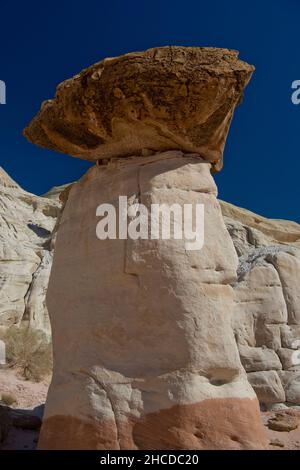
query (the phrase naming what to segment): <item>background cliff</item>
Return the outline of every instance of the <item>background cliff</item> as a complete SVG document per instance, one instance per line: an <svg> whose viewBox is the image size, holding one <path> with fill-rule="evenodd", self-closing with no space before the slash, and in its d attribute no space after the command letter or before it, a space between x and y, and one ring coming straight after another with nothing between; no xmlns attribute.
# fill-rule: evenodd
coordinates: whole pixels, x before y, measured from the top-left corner
<svg viewBox="0 0 300 470"><path fill-rule="evenodd" d="M5 327L16 325L27 324L32 328L40 329L50 335L50 327L45 300L45 295L48 283L52 261L53 251L52 234L62 205L55 196L55 192L49 194L44 197L39 197L25 191L0 167L0 326Z"/></svg>

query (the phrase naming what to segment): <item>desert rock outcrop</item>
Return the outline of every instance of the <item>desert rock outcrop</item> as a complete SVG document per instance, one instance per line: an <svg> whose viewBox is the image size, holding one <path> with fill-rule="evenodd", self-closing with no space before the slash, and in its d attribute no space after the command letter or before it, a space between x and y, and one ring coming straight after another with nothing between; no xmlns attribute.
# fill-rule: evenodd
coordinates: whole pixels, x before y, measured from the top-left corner
<svg viewBox="0 0 300 470"><path fill-rule="evenodd" d="M90 68L58 87L55 100L47 102L24 133L33 142L77 157L103 161L89 170L70 190L59 228L47 299L53 332L54 373L48 396L39 447L46 449L262 449L266 444L264 430L260 420L258 402L242 368L231 325L234 302L233 284L236 280L238 258L222 217L211 172L212 167L220 168L225 140L234 109L240 100L253 68L237 59L237 53L223 49L167 47L107 60ZM146 221L153 204L184 207L188 203L192 208L188 221L194 226L197 204L205 205L204 248L195 251L187 249L188 238L109 237L101 240L96 237L97 207L101 204L110 204L117 208L119 195L127 197L128 221L139 226L141 203L147 211Z"/></svg>
<svg viewBox="0 0 300 470"><path fill-rule="evenodd" d="M4 170L0 168L0 253L0 326L5 328L14 325L27 324L31 327L43 330L50 336L50 324L45 301L45 297L49 279L53 253L52 233L62 205L47 198L36 196L25 191L7 175Z"/></svg>
<svg viewBox="0 0 300 470"><path fill-rule="evenodd" d="M300 226L294 222L279 220L270 220L248 211L221 201L223 216L239 257L238 280L233 284L235 295L234 331L243 365L248 374L248 378L262 404L268 405L285 402L290 405L300 405L300 352L296 352L300 346L300 292L299 288L300 276Z"/></svg>

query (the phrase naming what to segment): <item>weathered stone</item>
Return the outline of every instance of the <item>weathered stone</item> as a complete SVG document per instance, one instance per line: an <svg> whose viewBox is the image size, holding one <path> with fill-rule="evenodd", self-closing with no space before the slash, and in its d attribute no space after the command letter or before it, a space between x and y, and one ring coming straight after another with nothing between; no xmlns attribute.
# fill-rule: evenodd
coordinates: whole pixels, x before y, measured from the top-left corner
<svg viewBox="0 0 300 470"><path fill-rule="evenodd" d="M238 255L239 257L244 255L248 253L251 248L255 247L264 246L268 246L270 240L263 234L256 229L246 226L237 220L232 219L224 215L223 215L226 225L231 237ZM221 208L223 213L224 209L224 201L220 201Z"/></svg>
<svg viewBox="0 0 300 470"><path fill-rule="evenodd" d="M47 310L45 303L45 295L48 283L52 258L51 239L53 229L60 211L61 204L42 197L36 196L25 191L6 174L4 170L0 168L0 201L1 205L0 226L0 326L8 327L14 324L29 322L32 327L41 329L50 334L50 328Z"/></svg>
<svg viewBox="0 0 300 470"><path fill-rule="evenodd" d="M285 348L293 349L297 349L300 345L300 325L292 325L288 324L290 325L283 325L280 327L281 333L282 346Z"/></svg>
<svg viewBox="0 0 300 470"><path fill-rule="evenodd" d="M25 136L31 141L41 146L92 161L114 157L138 155L174 149L197 153L220 169L222 165L223 150L234 109L241 100L244 88L248 83L254 68L238 59L238 52L225 49L170 46L151 49L144 52L131 53L119 57L106 59L93 65L71 79L64 82L57 88L55 99L46 101L43 105L40 112L25 131Z"/></svg>
<svg viewBox="0 0 300 470"><path fill-rule="evenodd" d="M235 286L235 290L237 307L237 316L239 308L247 314L252 315L261 323L270 324L283 323L287 321L287 312L285 300L283 295L279 277L274 267L268 263L252 264L249 260L249 265L245 261L245 267L240 272L240 278L239 283Z"/></svg>
<svg viewBox="0 0 300 470"><path fill-rule="evenodd" d="M235 314L233 320L233 326L236 338L238 344L253 347L266 347L270 349L276 350L281 347L280 325L287 320L287 311L278 274L273 266L262 261L257 260L252 262L244 261L243 270L240 270L240 277L239 282L235 284ZM269 370L261 365L260 369L253 370Z"/></svg>
<svg viewBox="0 0 300 470"><path fill-rule="evenodd" d="M269 419L268 422L268 427L272 430L278 431L281 432L289 432L293 430L298 428L299 423L299 419L293 416L290 416L284 412L277 412L275 416L275 417Z"/></svg>
<svg viewBox="0 0 300 470"><path fill-rule="evenodd" d="M210 174L210 165L197 157L184 155L180 152L168 152L152 160L131 159L106 166L94 167L71 188L60 226L47 298L53 330L54 351L59 360L55 363L53 380L49 392L39 446L44 449L51 448L143 449L262 448L266 443L256 400L241 366L231 327L233 292L229 283L235 280L237 260L232 243L224 225L216 196L216 189ZM127 195L130 205L140 201L149 208L152 203L205 203L205 243L201 251L186 251L184 240L97 240L96 235L96 206L102 203L115 203L120 194Z"/></svg>
<svg viewBox="0 0 300 470"><path fill-rule="evenodd" d="M283 388L282 384L277 372L273 370L268 371L256 372L247 373L247 377L255 392L260 402L265 404L285 402L285 392Z"/></svg>
<svg viewBox="0 0 300 470"><path fill-rule="evenodd" d="M256 347L262 347L264 346L275 351L277 351L281 346L281 342L280 325L267 324L262 322L258 321L256 327L255 333L256 341Z"/></svg>
<svg viewBox="0 0 300 470"><path fill-rule="evenodd" d="M282 365L277 355L273 350L266 348L250 347L242 345L239 345L239 350L242 364L247 372L265 371L272 370L278 370L282 369Z"/></svg>
<svg viewBox="0 0 300 470"><path fill-rule="evenodd" d="M287 306L289 324L293 324L300 325L300 293L299 289L300 267L300 259L297 257L289 253L280 252L273 255L268 255L268 260L273 263L279 275L281 282L283 291Z"/></svg>
<svg viewBox="0 0 300 470"><path fill-rule="evenodd" d="M285 348L280 348L277 352L279 356L283 366L283 369L288 370L288 369L298 367L300 370L300 364L299 359L300 351L299 353L296 351L291 349Z"/></svg>
<svg viewBox="0 0 300 470"><path fill-rule="evenodd" d="M286 401L290 403L298 405L300 402L300 370L298 371L280 371L279 375L283 384L286 394Z"/></svg>
<svg viewBox="0 0 300 470"><path fill-rule="evenodd" d="M255 317L246 309L244 309L240 303L235 303L234 312L232 323L237 344L247 346L254 347L256 346L255 331ZM235 296L235 300L237 299L236 292L234 290Z"/></svg>
<svg viewBox="0 0 300 470"><path fill-rule="evenodd" d="M300 226L298 223L288 220L268 219L246 209L238 207L227 202L220 201L220 204L223 216L230 220L240 224L250 235L248 239L249 245L258 246L262 246L271 245L275 243L281 243L290 245L300 247ZM256 235L254 244L252 235L254 229Z"/></svg>
<svg viewBox="0 0 300 470"><path fill-rule="evenodd" d="M297 381L290 377L290 384L284 380L285 374L296 373L300 370L300 353L295 350L299 348L300 332L298 323L299 295L297 286L300 276L299 268L300 256L300 226L294 222L279 220L269 220L244 209L239 208L227 203L221 202L221 207L225 222L239 256L238 281L234 286L236 305L233 323L236 340L241 351L243 346L247 348L242 353L248 355L247 347L253 348L251 354L257 358L257 365L248 358L246 364L253 372L269 369L270 363L264 367L263 362L270 359L261 357L261 347L266 347L279 355L284 370L279 370L277 359L272 374L276 369L286 393L286 401L295 404L300 403L299 398ZM270 388L270 401L274 398Z"/></svg>

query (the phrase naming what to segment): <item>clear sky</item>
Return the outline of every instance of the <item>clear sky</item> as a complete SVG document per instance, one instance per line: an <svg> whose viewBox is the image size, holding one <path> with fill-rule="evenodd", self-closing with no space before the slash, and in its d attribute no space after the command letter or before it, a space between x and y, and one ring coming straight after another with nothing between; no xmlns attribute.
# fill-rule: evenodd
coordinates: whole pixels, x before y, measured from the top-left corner
<svg viewBox="0 0 300 470"><path fill-rule="evenodd" d="M299 178L300 166L300 105L296 106L291 103L291 83L300 78L300 0L138 0L32 1L0 0L0 79L7 83L7 105L0 105L0 165L27 190L41 194L53 186L76 180L89 168L89 163L35 147L22 138L22 130L39 108L43 100L53 97L56 85L89 65L106 57L162 45L215 46L238 49L241 58L256 66L256 71L246 92L243 104L236 112L226 147L224 169L216 177L221 198L269 217L290 219L300 222L299 200L300 190Z"/></svg>

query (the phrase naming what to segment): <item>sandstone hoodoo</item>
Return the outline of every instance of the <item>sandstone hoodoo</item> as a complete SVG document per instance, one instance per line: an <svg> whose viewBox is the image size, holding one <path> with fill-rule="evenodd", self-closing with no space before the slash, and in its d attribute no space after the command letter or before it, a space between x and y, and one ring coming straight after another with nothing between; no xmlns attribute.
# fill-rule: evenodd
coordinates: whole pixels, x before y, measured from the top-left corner
<svg viewBox="0 0 300 470"><path fill-rule="evenodd" d="M254 68L237 59L237 53L226 49L165 47L105 60L91 67L59 86L54 100L47 101L24 133L30 140L40 145L92 161L104 160L92 168L71 188L60 225L47 297L47 302L53 331L54 373L48 396L39 445L43 449L262 449L267 444L260 419L258 401L242 367L231 324L234 302L233 284L236 279L238 260L233 244L223 220L211 171L221 167L223 148L233 113ZM138 210L129 210L141 204L150 209L151 204L205 205L205 241L202 250L187 251L184 239L97 239L96 234L98 204L115 204L120 195L127 197L129 218L138 217Z"/></svg>

